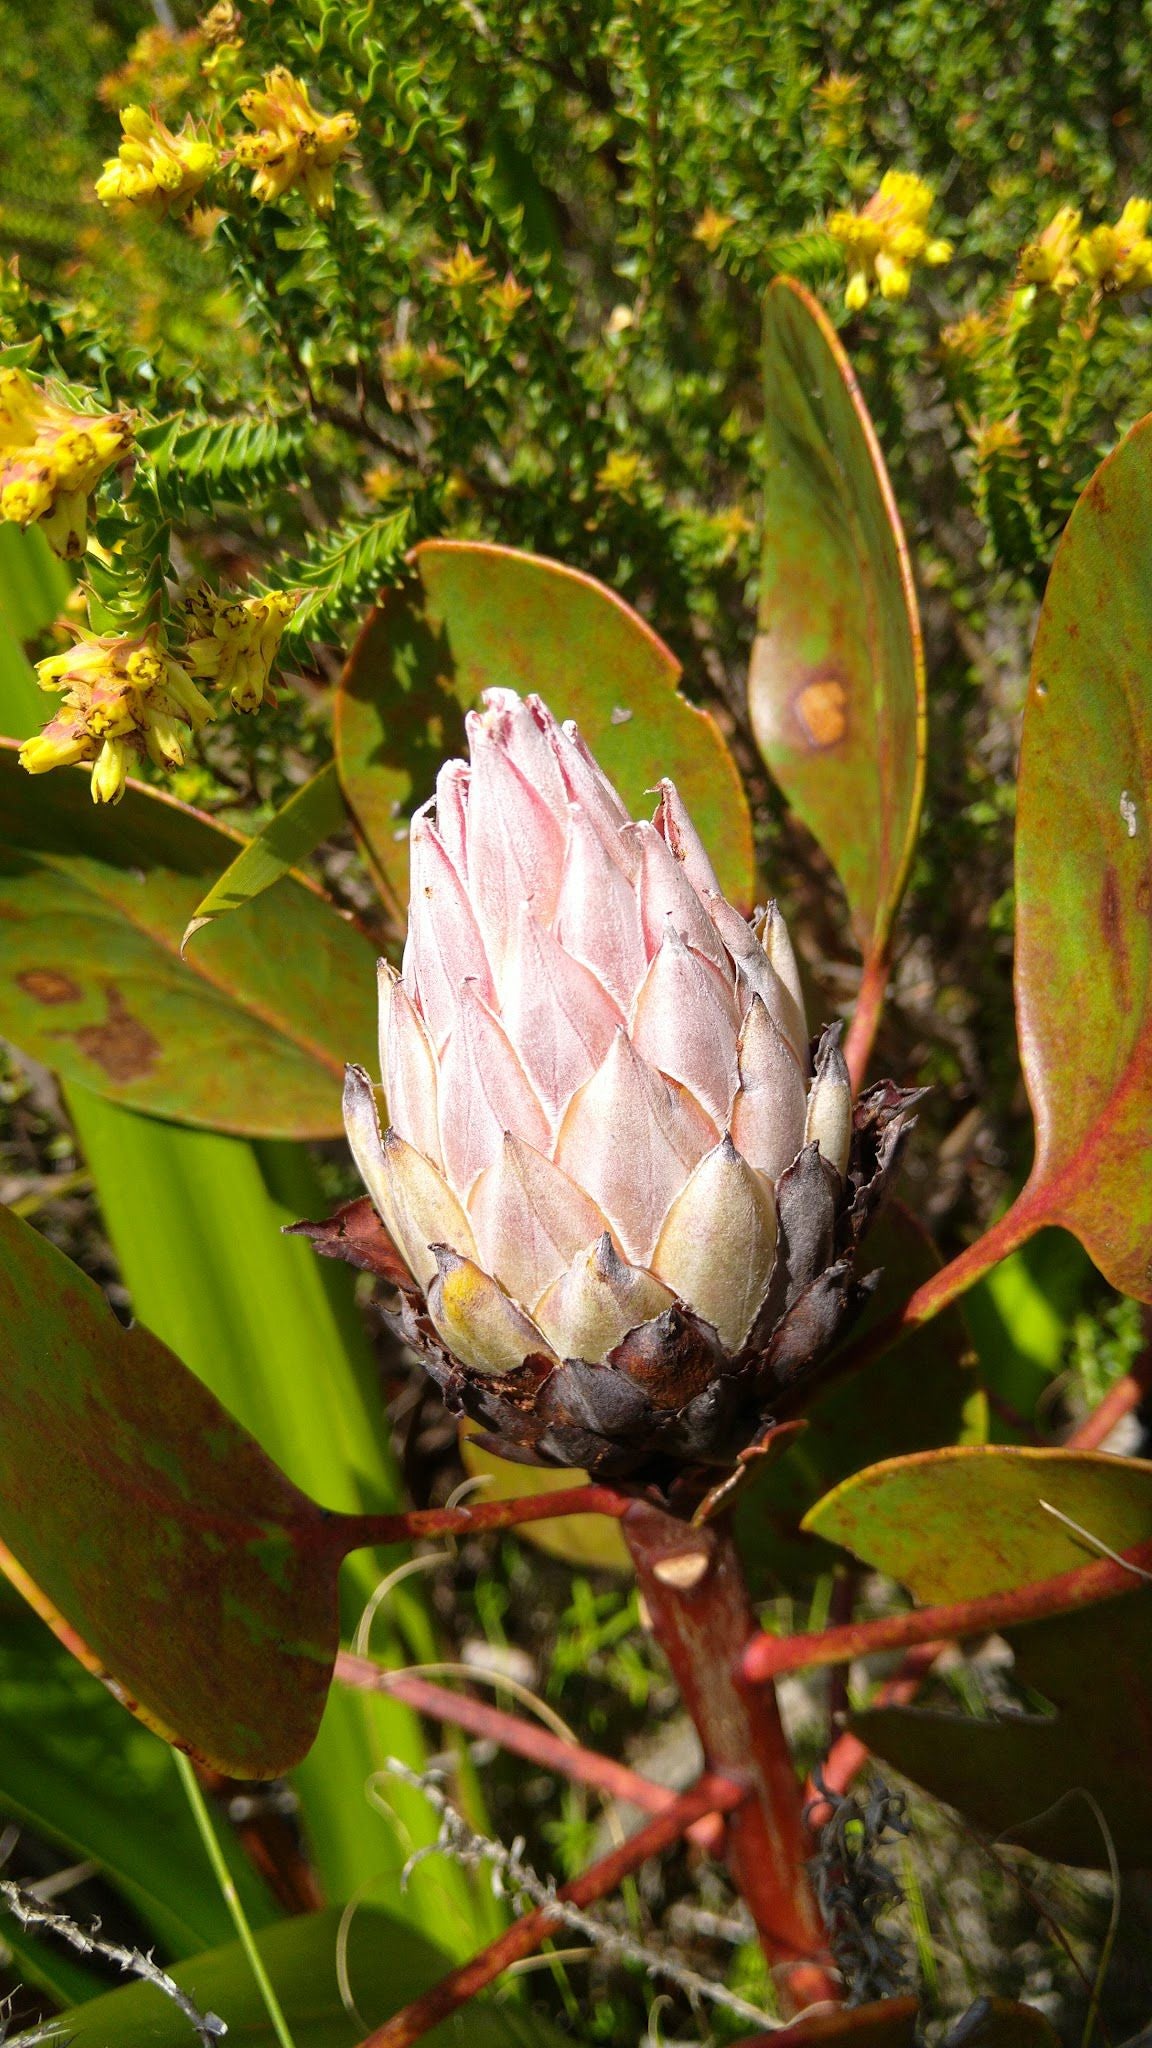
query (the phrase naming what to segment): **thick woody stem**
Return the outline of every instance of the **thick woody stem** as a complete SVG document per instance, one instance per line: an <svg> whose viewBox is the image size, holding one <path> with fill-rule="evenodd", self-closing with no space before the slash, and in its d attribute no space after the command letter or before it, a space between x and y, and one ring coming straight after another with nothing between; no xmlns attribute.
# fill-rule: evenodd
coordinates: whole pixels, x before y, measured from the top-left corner
<svg viewBox="0 0 1152 2048"><path fill-rule="evenodd" d="M728 1822L726 1855L732 1877L751 1911L770 1964L787 1966L783 1991L795 2008L841 1996L827 1965L824 1933L805 1867L811 1848L803 1819L802 1796L771 1687L760 1692L744 1683L740 1662L758 1627L735 1546L722 1527L691 1528L645 1502L635 1502L621 1523L636 1569L650 1625L671 1666L701 1739L707 1764L714 1771L744 1773L753 1794Z"/></svg>
<svg viewBox="0 0 1152 2048"><path fill-rule="evenodd" d="M359 2048L408 2048L492 1982L512 1964L531 1954L564 1923L561 1915L547 1906L522 1914L504 1934L367 2037ZM746 1784L708 1771L688 1792L678 1796L664 1814L657 1816L629 1840L557 1891L558 1900L583 1909L617 1888L621 1881L650 1857L664 1852L706 1814L733 1811L748 1797Z"/></svg>

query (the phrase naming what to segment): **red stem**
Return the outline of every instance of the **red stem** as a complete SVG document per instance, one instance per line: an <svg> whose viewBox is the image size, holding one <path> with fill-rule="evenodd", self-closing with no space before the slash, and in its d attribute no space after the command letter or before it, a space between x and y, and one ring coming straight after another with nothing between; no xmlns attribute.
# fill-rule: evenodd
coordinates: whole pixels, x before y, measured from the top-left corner
<svg viewBox="0 0 1152 2048"><path fill-rule="evenodd" d="M393 1514L333 1515L330 1520L331 1540L344 1553L360 1548L436 1536L465 1535L487 1530L500 1530L539 1520L591 1512L619 1519L631 1505L631 1498L603 1485L588 1484L575 1488L499 1501L483 1501L458 1507L402 1511Z"/></svg>
<svg viewBox="0 0 1152 2048"><path fill-rule="evenodd" d="M493 1982L511 1964L531 1954L564 1923L554 1908L541 1906L520 1917L503 1935L365 2038L359 2048L407 2048ZM732 1812L750 1797L748 1785L714 1772L706 1772L693 1788L677 1797L664 1813L649 1821L639 1832L558 1891L557 1900L584 1908L607 1894L650 1857L662 1853L707 1814Z"/></svg>
<svg viewBox="0 0 1152 2048"><path fill-rule="evenodd" d="M849 1072L853 1094L859 1094L866 1074L885 1001L891 965L890 947L885 943L865 960L856 1004L845 1042L844 1053Z"/></svg>
<svg viewBox="0 0 1152 2048"><path fill-rule="evenodd" d="M335 1678L355 1688L385 1692L438 1722L460 1727L478 1739L489 1740L550 1770L653 1814L665 1813L678 1795L613 1760L470 1695L454 1692L420 1675L384 1669L366 1659L342 1651L336 1661ZM714 1854L723 1836L723 1826L711 1815L687 1831L694 1841Z"/></svg>
<svg viewBox="0 0 1152 2048"><path fill-rule="evenodd" d="M920 1608L869 1622L859 1622L813 1634L782 1638L760 1633L744 1652L743 1669L747 1682L759 1683L800 1668L840 1663L873 1653L991 1632L1076 1609L1138 1590L1152 1566L1152 1538L1123 1553L1126 1564L1106 1558L1046 1579L964 1602Z"/></svg>
<svg viewBox="0 0 1152 2048"><path fill-rule="evenodd" d="M757 1626L738 1555L724 1526L691 1527L640 1500L631 1507L622 1524L653 1633L668 1658L712 1769L749 1776L754 1795L728 1822L726 1855L732 1877L751 1911L769 1963L789 1965L786 1994L796 2006L839 1997L838 1985L828 1972L824 1931L804 1866L812 1848L804 1825L801 1794L773 1692L760 1693L742 1684L739 1664Z"/></svg>

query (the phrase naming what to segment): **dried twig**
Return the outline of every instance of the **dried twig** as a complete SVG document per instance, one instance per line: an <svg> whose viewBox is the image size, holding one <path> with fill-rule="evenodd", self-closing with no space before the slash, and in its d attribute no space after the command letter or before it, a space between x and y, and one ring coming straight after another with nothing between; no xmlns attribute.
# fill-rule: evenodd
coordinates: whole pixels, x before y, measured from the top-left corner
<svg viewBox="0 0 1152 2048"><path fill-rule="evenodd" d="M766 2030L783 2023L660 1951L632 1940L600 1917L584 1911L560 1898L554 1880L543 1878L524 1861L524 1839L517 1837L510 1846L477 1833L445 1796L440 1775L432 1772L419 1773L394 1759L388 1759L387 1773L422 1791L441 1819L436 1841L417 1850L404 1866L403 1879L428 1855L442 1851L467 1867L489 1866L494 1894L508 1897L516 1909L545 1908L567 1926L582 1934L592 1944L671 1982L693 2000L706 2000Z"/></svg>
<svg viewBox="0 0 1152 2048"><path fill-rule="evenodd" d="M47 1907L28 1890L9 1880L0 1880L0 1896L16 1919L26 1928L43 1928L60 1937L81 1954L94 1954L118 1966L122 1971L152 1984L174 2003L192 2028L203 2048L212 2048L227 2032L226 2023L214 2013L204 2014L149 1954L98 1938L99 1920L87 1930L68 1917ZM67 2041L67 2021L56 2020L44 2026L11 2038L7 2048L33 2048L34 2043L53 2041L61 2048Z"/></svg>

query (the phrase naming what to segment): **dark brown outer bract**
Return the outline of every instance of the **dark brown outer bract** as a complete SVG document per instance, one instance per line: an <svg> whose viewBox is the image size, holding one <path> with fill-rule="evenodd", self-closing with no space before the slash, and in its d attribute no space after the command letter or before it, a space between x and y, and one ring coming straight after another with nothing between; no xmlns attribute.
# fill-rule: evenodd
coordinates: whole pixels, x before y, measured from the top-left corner
<svg viewBox="0 0 1152 2048"><path fill-rule="evenodd" d="M768 1292L756 1323L740 1352L727 1352L713 1327L682 1303L628 1334L604 1364L568 1359L558 1367L531 1355L514 1371L487 1377L463 1365L447 1351L427 1313L426 1303L366 1197L349 1204L327 1223L296 1225L321 1252L375 1272L400 1291L400 1308L388 1320L423 1361L452 1413L480 1422L493 1449L506 1459L535 1465L583 1468L597 1478L627 1479L678 1503L704 1490L772 1425L774 1409L786 1398L789 1411L871 1293L876 1277L855 1278L855 1252L889 1189L911 1125L909 1111L920 1095L884 1080L858 1098L847 1174L842 1176L808 1143L777 1183L779 1240Z"/></svg>

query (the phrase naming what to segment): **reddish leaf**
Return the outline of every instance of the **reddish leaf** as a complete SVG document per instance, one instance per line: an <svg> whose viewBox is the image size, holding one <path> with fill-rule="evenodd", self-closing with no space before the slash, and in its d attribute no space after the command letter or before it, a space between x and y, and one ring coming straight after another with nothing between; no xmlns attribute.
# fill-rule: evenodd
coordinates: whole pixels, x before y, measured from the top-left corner
<svg viewBox="0 0 1152 2048"><path fill-rule="evenodd" d="M905 881L918 828L923 779L924 683L918 616L907 551L883 458L850 365L824 313L810 295L791 279L777 279L768 292L765 319L765 501L757 636L749 680L750 711L759 747L790 803L821 844L844 884L858 941L866 957L882 954Z"/></svg>
<svg viewBox="0 0 1152 2048"><path fill-rule="evenodd" d="M244 842L171 799L132 784L115 809L93 807L84 773L68 770L34 780L19 767L13 746L0 741L0 923L5 933L0 980L0 1032L50 1066L126 1107L242 1135L320 1137L341 1132L340 1089L345 1060L370 1057L375 1037L375 978L373 949L317 892L286 876L247 910L201 933L183 961L180 940L194 910Z"/></svg>
<svg viewBox="0 0 1152 2048"><path fill-rule="evenodd" d="M1022 1055L1037 1126L1037 1161L1016 1213L1030 1224L1060 1223L1078 1236L1113 1286L1152 1301L1152 816L1152 692L1152 415L1138 424L1099 468L1077 505L1055 558L1038 629L1023 731L1016 848L1017 938L1016 985Z"/></svg>
<svg viewBox="0 0 1152 2048"><path fill-rule="evenodd" d="M1152 1825L1152 1786L1143 1764L1152 1742L1152 1588L1010 1631L1017 1678L1052 1704L1054 1714L977 1720L928 1708L888 1708L853 1716L852 1727L876 1753L987 1828L1061 1860L1099 1865L1107 1860L1100 1822L1084 1790L1097 1802L1123 1861L1144 1864ZM1045 1501L1101 1543L1119 1552L1152 1536L1152 1464L1100 1454L1001 1447L934 1452L878 1465L839 1486L810 1513L805 1524L906 1585L924 1603L959 1601L1012 1589L1092 1561L1100 1551L1041 1504Z"/></svg>
<svg viewBox="0 0 1152 2048"><path fill-rule="evenodd" d="M338 1523L299 1492L178 1359L141 1325L125 1331L94 1284L37 1233L0 1209L0 1349L5 1417L0 1442L0 1564L67 1646L150 1726L233 1776L277 1775L307 1752L319 1724L337 1646Z"/></svg>
<svg viewBox="0 0 1152 2048"><path fill-rule="evenodd" d="M751 819L735 764L713 718L678 694L680 667L674 656L635 612L594 579L546 559L485 543L432 541L415 548L406 584L386 594L362 632L341 682L336 711L337 762L344 791L394 906L401 911L408 893L408 819L432 793L437 769L445 755L465 753L463 714L486 688L499 685L540 694L558 717L573 719L636 817L652 815L651 787L662 776L673 778L707 845L722 885L732 900L750 908L755 891Z"/></svg>

